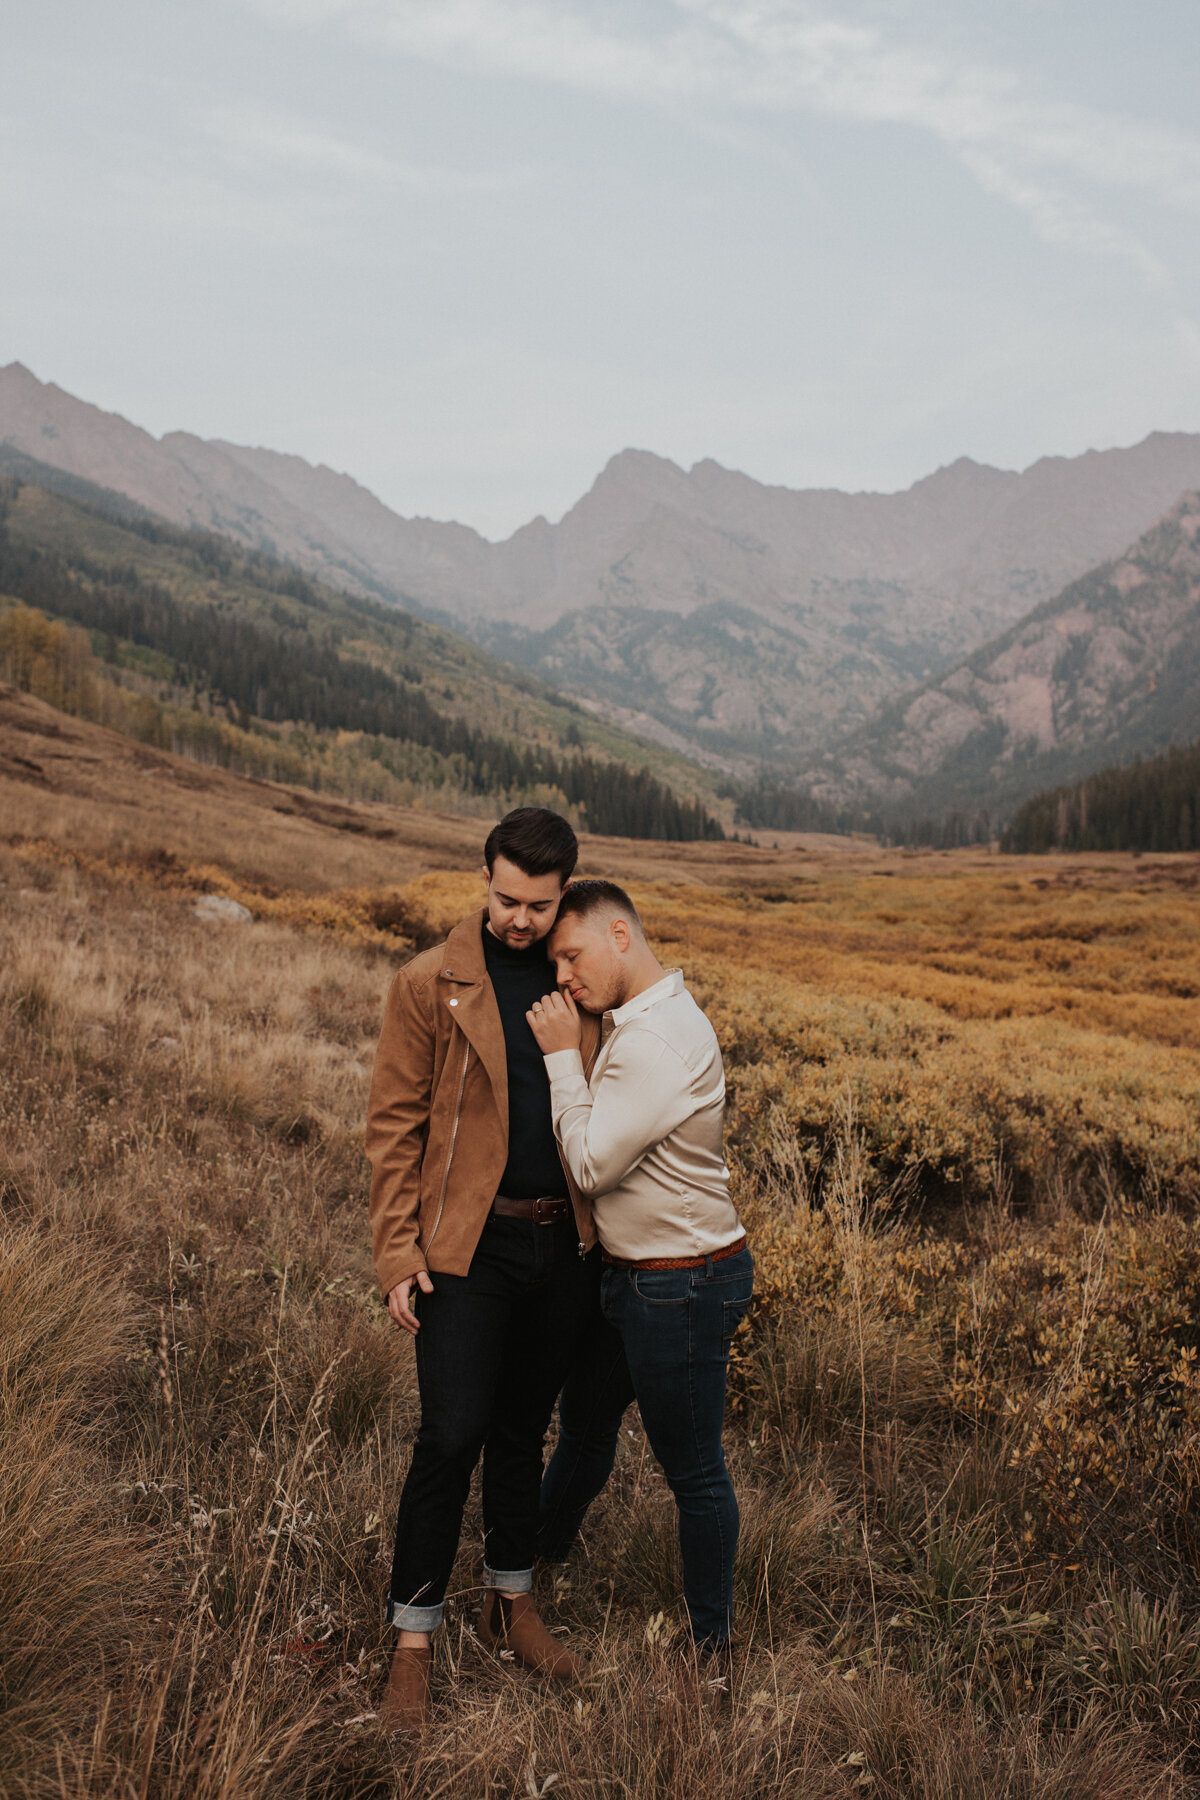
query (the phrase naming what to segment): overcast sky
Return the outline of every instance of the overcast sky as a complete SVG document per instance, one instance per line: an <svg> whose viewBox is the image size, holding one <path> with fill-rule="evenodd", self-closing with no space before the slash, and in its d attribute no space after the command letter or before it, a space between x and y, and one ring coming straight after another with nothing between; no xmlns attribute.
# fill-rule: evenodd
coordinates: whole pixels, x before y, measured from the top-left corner
<svg viewBox="0 0 1200 1800"><path fill-rule="evenodd" d="M460 518L497 537L539 512L559 517L616 451L633 444L689 464L704 457L786 485L896 489L962 454L1006 467L1200 425L1200 20L1196 0L761 0L6 0L0 68L0 363L11 360L158 433L177 428L291 451L354 473L401 513Z"/></svg>

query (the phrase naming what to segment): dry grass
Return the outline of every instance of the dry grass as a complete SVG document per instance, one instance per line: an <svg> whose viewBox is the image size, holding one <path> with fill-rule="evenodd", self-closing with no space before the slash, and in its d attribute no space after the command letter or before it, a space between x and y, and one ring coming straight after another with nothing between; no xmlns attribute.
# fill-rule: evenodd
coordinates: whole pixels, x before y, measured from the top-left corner
<svg viewBox="0 0 1200 1800"><path fill-rule="evenodd" d="M707 998L730 1056L734 1169L759 1258L761 1301L738 1343L729 1443L744 1517L737 1592L744 1639L728 1714L677 1662L678 1580L671 1505L632 1415L610 1491L570 1568L545 1580L545 1607L592 1656L579 1692L549 1693L487 1657L469 1629L481 1555L474 1511L457 1570L432 1731L417 1745L384 1737L373 1718L387 1644L380 1618L394 1512L415 1412L411 1355L381 1314L367 1256L360 1122L380 1003L395 959L477 898L468 845L459 871L409 865L290 882L300 838L228 859L113 834L111 820L39 848L32 813L0 860L0 1197L0 1692L0 1790L18 1800L290 1800L290 1796L728 1796L1119 1800L1194 1792L1200 1708L1197 1543L1199 1233L1193 1217L1196 1054L1189 997L1197 945L1191 895L1132 866L1079 865L1084 884L1035 887L1030 866L941 859L917 877L830 857L809 890L750 891L740 849L725 866L697 855L671 884L656 853L615 846L657 936ZM260 916L245 927L204 923L190 908L203 888L242 898ZM936 970L975 940L976 969ZM1044 946L1066 943L1073 968L1048 968Z"/></svg>

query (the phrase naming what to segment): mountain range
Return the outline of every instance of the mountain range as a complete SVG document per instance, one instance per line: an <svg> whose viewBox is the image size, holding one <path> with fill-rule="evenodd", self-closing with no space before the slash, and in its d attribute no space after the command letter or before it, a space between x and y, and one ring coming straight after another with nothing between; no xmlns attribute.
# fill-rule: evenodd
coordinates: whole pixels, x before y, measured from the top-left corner
<svg viewBox="0 0 1200 1800"><path fill-rule="evenodd" d="M1191 492L1119 557L1088 573L939 679L883 708L869 727L840 747L835 774L823 784L844 803L852 797L894 811L916 802L932 812L985 805L1000 813L1038 789L1190 741L1200 733L1200 493Z"/></svg>
<svg viewBox="0 0 1200 1800"><path fill-rule="evenodd" d="M1151 627L1127 658L1100 614L1064 593L1115 561L1200 481L1200 434L1155 433L1134 447L1042 459L1018 474L961 459L894 495L769 487L709 460L687 469L644 451L621 451L558 524L539 517L496 544L463 525L400 517L349 476L282 453L172 432L160 439L37 378L17 363L0 371L0 445L104 486L179 524L206 528L293 562L335 586L424 613L551 682L595 712L696 758L745 774L755 769L814 780L828 797L917 804L997 767L1010 788L1039 758L1056 771L1100 738L1115 746L1163 735L1122 698L1107 724L1095 671L1106 656L1127 673L1153 656ZM1145 578L1129 595L1132 619L1158 576L1158 550L1149 541L1133 555ZM1067 722L1070 656L1083 670L1096 705ZM1013 670L1045 660L1057 644L1054 698ZM1080 647L1092 628L1099 634L1093 663Z"/></svg>

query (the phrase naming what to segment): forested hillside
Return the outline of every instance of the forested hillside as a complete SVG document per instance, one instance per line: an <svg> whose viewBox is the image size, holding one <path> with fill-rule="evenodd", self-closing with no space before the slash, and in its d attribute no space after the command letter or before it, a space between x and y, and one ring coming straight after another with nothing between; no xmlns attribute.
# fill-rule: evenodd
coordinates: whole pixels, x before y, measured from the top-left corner
<svg viewBox="0 0 1200 1800"><path fill-rule="evenodd" d="M1125 767L1104 769L1084 780L1037 795L1020 808L1002 838L1002 849L1018 853L1043 852L1051 849L1084 850L1191 851L1200 846L1200 746L1200 742Z"/></svg>
<svg viewBox="0 0 1200 1800"><path fill-rule="evenodd" d="M671 758L694 791L681 796L649 766L650 749L476 649L394 607L334 592L270 557L127 511L119 517L100 495L70 497L12 476L0 482L0 600L8 603L0 625L0 673L42 697L204 762L362 797L441 805L515 803L525 799L560 805L593 831L641 837L687 839L723 834L696 789L702 772ZM87 633L82 644L64 626Z"/></svg>

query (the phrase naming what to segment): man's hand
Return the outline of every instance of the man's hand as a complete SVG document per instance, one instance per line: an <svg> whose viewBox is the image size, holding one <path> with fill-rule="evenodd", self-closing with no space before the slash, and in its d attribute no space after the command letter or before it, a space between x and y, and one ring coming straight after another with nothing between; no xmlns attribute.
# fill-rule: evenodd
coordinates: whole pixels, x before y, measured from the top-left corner
<svg viewBox="0 0 1200 1800"><path fill-rule="evenodd" d="M578 1010L570 994L556 992L542 997L525 1015L543 1055L548 1055L558 1051L581 1048L581 1025Z"/></svg>
<svg viewBox="0 0 1200 1800"><path fill-rule="evenodd" d="M429 1294L433 1293L433 1283L427 1272L419 1271L416 1275L405 1278L390 1291L387 1297L387 1308L395 1324L414 1336L419 1331L419 1322L410 1306L410 1295L415 1281L422 1293Z"/></svg>

